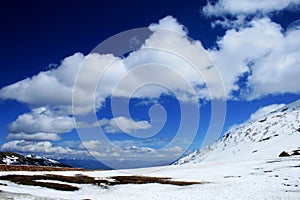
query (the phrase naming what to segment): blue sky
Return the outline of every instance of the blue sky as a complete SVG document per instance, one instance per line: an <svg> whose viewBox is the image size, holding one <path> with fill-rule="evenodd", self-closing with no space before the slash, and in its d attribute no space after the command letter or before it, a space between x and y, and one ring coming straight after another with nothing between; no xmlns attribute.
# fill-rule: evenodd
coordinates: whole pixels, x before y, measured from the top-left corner
<svg viewBox="0 0 300 200"><path fill-rule="evenodd" d="M95 158L114 168L134 163L166 164L175 160L184 154L211 143L223 135L229 128L259 116L300 98L300 84L299 80L300 68L300 33L299 11L300 0L275 1L271 4L267 1L243 1L233 0L176 2L167 0L158 2L148 1L131 1L127 2L109 1L64 1L1 2L0 22L1 28L1 51L0 108L1 112L0 129L1 134L0 145L1 151L13 151L25 154L32 153L55 158Z"/></svg>

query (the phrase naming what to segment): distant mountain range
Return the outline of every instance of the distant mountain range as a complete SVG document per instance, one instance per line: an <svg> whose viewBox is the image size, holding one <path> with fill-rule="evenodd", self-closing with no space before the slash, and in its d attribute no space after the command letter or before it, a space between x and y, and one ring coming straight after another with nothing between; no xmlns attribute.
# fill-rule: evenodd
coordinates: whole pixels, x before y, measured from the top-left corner
<svg viewBox="0 0 300 200"><path fill-rule="evenodd" d="M61 163L55 160L44 157L37 156L32 154L25 156L16 153L10 152L0 152L0 164L13 165L19 165L38 166L42 166L61 167L71 167L69 166Z"/></svg>
<svg viewBox="0 0 300 200"><path fill-rule="evenodd" d="M88 170L101 169L107 170L112 168L108 167L99 161L90 159L63 159L61 158L56 160L31 154L24 156L17 153L11 152L0 152L0 164L13 165L19 165L36 166L40 166L61 167L66 167L83 168Z"/></svg>
<svg viewBox="0 0 300 200"><path fill-rule="evenodd" d="M284 156L289 156L300 155L300 99L284 107L274 111L256 120L248 121L228 131L220 140L213 144L200 149L187 156L180 159L173 164L178 165L205 162L225 162L242 161L264 159L272 159Z"/></svg>
<svg viewBox="0 0 300 200"><path fill-rule="evenodd" d="M67 165L70 166L77 168L83 168L87 170L96 170L98 169L103 170L107 170L111 169L111 168L105 165L99 161L91 159L73 159L61 158L63 159L58 159L58 161Z"/></svg>

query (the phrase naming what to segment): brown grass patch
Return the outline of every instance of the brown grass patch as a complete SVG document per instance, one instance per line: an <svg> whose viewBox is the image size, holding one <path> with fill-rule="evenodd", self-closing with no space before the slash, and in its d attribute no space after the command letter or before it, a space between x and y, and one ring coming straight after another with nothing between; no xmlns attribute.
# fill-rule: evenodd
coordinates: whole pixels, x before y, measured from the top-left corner
<svg viewBox="0 0 300 200"><path fill-rule="evenodd" d="M132 176L113 176L108 178L114 180L98 179L97 180L93 177L85 176L84 175L68 176L55 175L51 174L44 175L32 175L34 176L26 175L12 175L0 176L0 180L4 180L13 182L18 184L38 186L59 190L66 191L72 191L79 190L79 188L66 183L87 184L91 184L100 186L104 188L111 186L123 184L147 184L152 183L167 184L179 186L184 186L196 184L203 184L208 182L199 182L179 181L171 180L171 178L161 177ZM39 180L51 180L64 182L67 184L44 182L39 182Z"/></svg>
<svg viewBox="0 0 300 200"><path fill-rule="evenodd" d="M110 184L112 185L125 184L144 184L151 183L168 184L180 186L183 186L197 184L202 184L205 182L197 182L179 181L175 181L170 179L172 178L155 177L137 176L114 176L109 178L116 180Z"/></svg>
<svg viewBox="0 0 300 200"><path fill-rule="evenodd" d="M39 186L57 190L68 191L72 191L79 190L79 188L78 187L70 186L72 185L54 183L40 182L39 182L35 180L40 180L49 179L42 175L41 176L35 175L37 176L23 175L8 175L6 176L1 176L0 179L3 180L10 181L19 184L26 185Z"/></svg>

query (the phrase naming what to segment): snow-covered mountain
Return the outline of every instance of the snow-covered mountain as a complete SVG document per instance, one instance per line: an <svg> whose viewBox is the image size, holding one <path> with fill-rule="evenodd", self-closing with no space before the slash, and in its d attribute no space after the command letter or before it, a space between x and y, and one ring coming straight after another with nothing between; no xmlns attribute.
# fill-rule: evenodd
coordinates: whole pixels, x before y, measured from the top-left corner
<svg viewBox="0 0 300 200"><path fill-rule="evenodd" d="M256 120L248 121L236 127L229 130L222 139L211 145L198 150L189 155L178 160L174 165L179 165L187 163L212 162L237 161L243 161L261 159L272 159L277 158L284 151L288 153L288 155L300 155L300 100L299 100L270 113Z"/></svg>
<svg viewBox="0 0 300 200"><path fill-rule="evenodd" d="M42 157L35 155L31 154L26 156L23 156L19 154L11 152L0 152L0 164L15 165L25 165L40 166L44 166L63 167L68 167L68 166L52 159L46 158L47 157Z"/></svg>

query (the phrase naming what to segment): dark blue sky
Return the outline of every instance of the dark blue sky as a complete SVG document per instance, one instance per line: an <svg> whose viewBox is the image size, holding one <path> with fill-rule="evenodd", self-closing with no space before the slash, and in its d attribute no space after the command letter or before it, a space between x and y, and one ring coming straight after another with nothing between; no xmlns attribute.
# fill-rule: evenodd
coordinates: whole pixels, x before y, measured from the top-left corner
<svg viewBox="0 0 300 200"><path fill-rule="evenodd" d="M193 38L200 39L205 46L210 46L215 41L216 37L215 31L209 28L210 22L200 18L199 8L203 5L200 1L175 1L170 0L158 1L139 1L135 0L127 1L113 1L109 0L101 1L92 0L82 1L62 0L64 1L53 0L37 1L39 0L23 1L0 1L0 23L1 29L0 36L1 50L0 48L1 60L1 75L0 86L2 87L37 73L42 70L46 70L50 63L59 63L61 59L76 52L88 53L100 42L113 35L126 30L139 27L145 27L154 22L168 15L174 16L189 29L189 35Z"/></svg>

